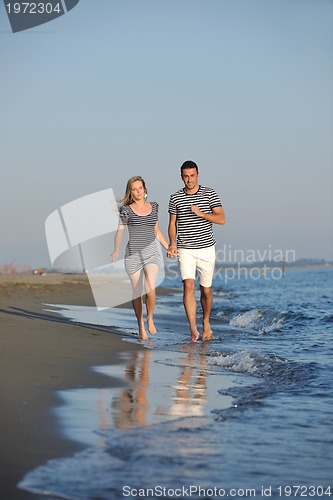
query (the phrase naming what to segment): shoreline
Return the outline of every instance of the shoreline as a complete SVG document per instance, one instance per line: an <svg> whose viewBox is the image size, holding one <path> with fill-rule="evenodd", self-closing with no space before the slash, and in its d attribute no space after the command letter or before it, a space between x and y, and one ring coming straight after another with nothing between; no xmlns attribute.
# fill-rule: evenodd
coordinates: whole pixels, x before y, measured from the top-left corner
<svg viewBox="0 0 333 500"><path fill-rule="evenodd" d="M70 456L86 447L82 444L71 440L63 435L52 409L60 404L56 391L80 388L89 388L118 387L121 381L92 370L93 366L109 365L122 363L119 354L125 351L141 351L142 347L136 344L123 342L121 336L111 328L77 323L73 324L69 319L59 317L56 312L44 311L43 303L60 303L95 306L95 304L86 275L64 275L51 273L43 275L0 276L1 361L0 373L2 401L0 413L0 438L1 442L0 465L0 497L8 500L26 500L40 497L18 489L17 485L26 473L53 458Z"/></svg>

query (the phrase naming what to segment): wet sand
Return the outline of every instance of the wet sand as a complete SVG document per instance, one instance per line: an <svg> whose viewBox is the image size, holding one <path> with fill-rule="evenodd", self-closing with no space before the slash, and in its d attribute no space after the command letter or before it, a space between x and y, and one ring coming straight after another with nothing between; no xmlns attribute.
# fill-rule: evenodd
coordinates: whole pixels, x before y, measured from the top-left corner
<svg viewBox="0 0 333 500"><path fill-rule="evenodd" d="M52 274L0 277L0 324L1 352L0 373L1 395L0 424L0 498L4 500L29 500L37 497L17 488L17 484L26 473L52 458L69 456L85 447L69 440L62 435L52 410L59 402L55 391L73 388L99 388L119 385L119 381L90 370L90 366L109 365L120 362L119 353L126 351L141 351L140 345L122 342L121 336L108 327L103 327L78 323L74 324L54 313L44 311L41 303L95 305L86 275L64 275Z"/></svg>

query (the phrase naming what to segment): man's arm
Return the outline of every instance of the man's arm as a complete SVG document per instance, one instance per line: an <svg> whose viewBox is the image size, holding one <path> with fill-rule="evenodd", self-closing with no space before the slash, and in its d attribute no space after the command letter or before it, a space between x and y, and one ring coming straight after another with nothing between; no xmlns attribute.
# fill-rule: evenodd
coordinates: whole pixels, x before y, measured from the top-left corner
<svg viewBox="0 0 333 500"><path fill-rule="evenodd" d="M207 213L201 212L198 206L196 205L192 205L190 210L198 216L204 219L213 223L222 225L225 224L225 219L226 221L224 210L222 206L215 207L212 209L213 213Z"/></svg>
<svg viewBox="0 0 333 500"><path fill-rule="evenodd" d="M177 253L176 239L177 235L177 228L176 224L177 216L174 214L170 214L169 221L168 231L169 241L169 253L173 254L171 255L176 257Z"/></svg>

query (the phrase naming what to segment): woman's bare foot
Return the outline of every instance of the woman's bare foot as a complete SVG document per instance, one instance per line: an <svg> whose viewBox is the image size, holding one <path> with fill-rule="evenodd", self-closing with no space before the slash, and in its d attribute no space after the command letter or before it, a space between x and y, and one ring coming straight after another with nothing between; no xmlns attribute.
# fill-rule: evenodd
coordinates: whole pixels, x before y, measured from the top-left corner
<svg viewBox="0 0 333 500"><path fill-rule="evenodd" d="M157 331L152 318L148 318L147 321L148 325L148 329L149 333L153 335L154 334L156 334L156 330Z"/></svg>

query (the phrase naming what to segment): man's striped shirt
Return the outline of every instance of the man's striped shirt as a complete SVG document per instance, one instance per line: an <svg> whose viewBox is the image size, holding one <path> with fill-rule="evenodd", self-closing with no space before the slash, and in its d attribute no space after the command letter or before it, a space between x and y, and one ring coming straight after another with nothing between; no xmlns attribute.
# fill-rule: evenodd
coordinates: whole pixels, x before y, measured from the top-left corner
<svg viewBox="0 0 333 500"><path fill-rule="evenodd" d="M183 188L170 196L169 207L169 213L177 216L177 248L205 248L214 245L216 241L214 236L212 227L213 223L202 218L191 211L191 205L197 205L202 212L207 213L213 213L213 208L222 206L220 199L216 192L212 188L201 186L195 194L187 194Z"/></svg>

